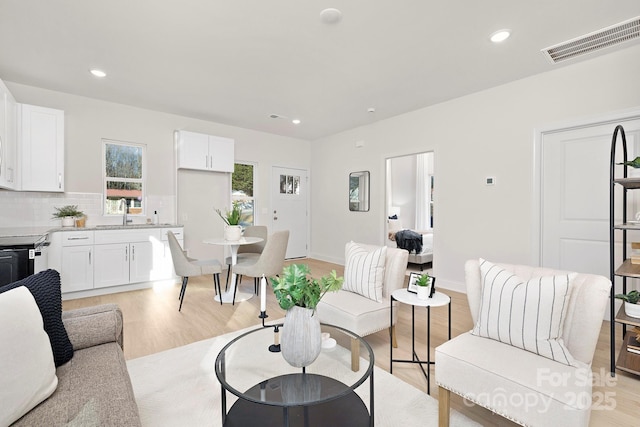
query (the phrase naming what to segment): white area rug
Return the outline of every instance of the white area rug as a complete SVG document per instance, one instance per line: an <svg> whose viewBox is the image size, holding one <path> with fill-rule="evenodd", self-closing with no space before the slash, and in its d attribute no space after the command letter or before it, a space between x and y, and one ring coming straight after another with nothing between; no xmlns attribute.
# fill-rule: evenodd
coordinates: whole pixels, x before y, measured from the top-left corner
<svg viewBox="0 0 640 427"><path fill-rule="evenodd" d="M236 336L247 330L243 330L132 360L127 363L143 425L156 427L163 426L221 426L221 417L220 386L214 371L214 362L221 348ZM374 376L375 406L375 425L379 427L437 426L438 414L437 401L423 392L391 375L382 369L375 367ZM451 426L478 426L480 425L454 411L451 417ZM369 386L367 380L355 391L369 407ZM237 399L227 392L227 411ZM347 349L335 348L348 354Z"/></svg>

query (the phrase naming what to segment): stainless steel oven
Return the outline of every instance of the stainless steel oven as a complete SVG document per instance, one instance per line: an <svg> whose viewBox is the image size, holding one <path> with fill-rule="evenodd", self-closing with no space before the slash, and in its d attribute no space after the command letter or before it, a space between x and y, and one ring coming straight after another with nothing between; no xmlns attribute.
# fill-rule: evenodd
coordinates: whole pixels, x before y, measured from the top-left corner
<svg viewBox="0 0 640 427"><path fill-rule="evenodd" d="M46 235L42 236L29 236L7 237L0 237L0 286L22 279L37 272L46 268L46 250L49 243Z"/></svg>

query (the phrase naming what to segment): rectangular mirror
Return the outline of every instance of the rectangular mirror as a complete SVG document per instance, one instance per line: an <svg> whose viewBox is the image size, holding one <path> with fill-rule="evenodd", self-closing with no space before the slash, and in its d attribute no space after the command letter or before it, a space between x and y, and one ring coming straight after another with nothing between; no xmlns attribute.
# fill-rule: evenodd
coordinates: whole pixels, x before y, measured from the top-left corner
<svg viewBox="0 0 640 427"><path fill-rule="evenodd" d="M369 197L370 193L369 188L369 179L370 175L369 171L361 171L357 172L353 172L349 174L349 210L363 212L369 211Z"/></svg>

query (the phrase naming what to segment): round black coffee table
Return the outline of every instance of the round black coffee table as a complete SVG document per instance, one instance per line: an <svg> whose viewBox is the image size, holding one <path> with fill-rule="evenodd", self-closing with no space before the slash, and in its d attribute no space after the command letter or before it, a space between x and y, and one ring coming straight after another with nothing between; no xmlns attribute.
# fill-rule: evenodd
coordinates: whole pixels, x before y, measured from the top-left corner
<svg viewBox="0 0 640 427"><path fill-rule="evenodd" d="M333 426L365 427L374 425L374 402L373 379L374 355L370 346L360 337L345 329L329 325L322 325L322 329L338 342L335 346L323 349L316 361L306 368L296 368L288 364L279 352L272 352L269 348L274 342L274 327L256 329L239 336L227 344L217 356L215 364L216 375L221 385L222 423L224 427L279 426L306 426L310 427ZM360 371L355 372L351 370L351 345L360 345ZM355 390L369 378L369 404L368 408ZM231 407L227 413L227 391L233 395L229 401Z"/></svg>

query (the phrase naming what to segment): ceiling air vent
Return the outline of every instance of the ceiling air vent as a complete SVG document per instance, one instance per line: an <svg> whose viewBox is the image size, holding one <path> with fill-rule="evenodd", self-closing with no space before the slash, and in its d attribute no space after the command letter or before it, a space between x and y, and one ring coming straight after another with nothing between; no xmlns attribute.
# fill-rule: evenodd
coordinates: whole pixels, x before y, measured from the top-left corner
<svg viewBox="0 0 640 427"><path fill-rule="evenodd" d="M575 57L583 55L602 49L640 38L640 16L602 29L544 49L541 51L550 62L555 64Z"/></svg>

